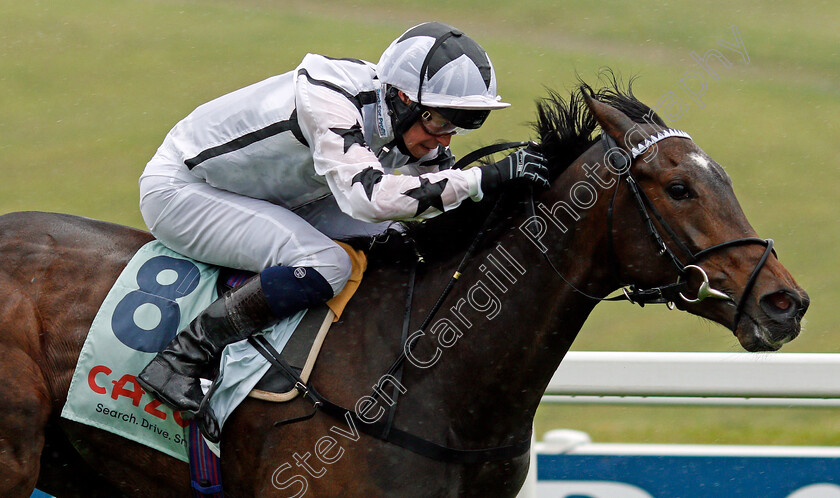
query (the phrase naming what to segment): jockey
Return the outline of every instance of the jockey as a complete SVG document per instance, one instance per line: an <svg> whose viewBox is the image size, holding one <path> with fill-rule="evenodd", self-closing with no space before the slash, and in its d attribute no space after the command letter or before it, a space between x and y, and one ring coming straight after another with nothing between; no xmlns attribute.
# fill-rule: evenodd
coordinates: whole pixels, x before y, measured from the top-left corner
<svg viewBox="0 0 840 498"><path fill-rule="evenodd" d="M507 107L496 94L495 72L485 51L472 39L453 27L434 22L412 27L390 45L376 64L354 59L334 59L308 53L296 69L233 92L198 107L170 131L140 177L140 212L153 235L173 250L205 263L256 272L254 277L208 306L149 363L138 377L139 384L153 396L174 409L196 414L203 398L198 378L212 371L208 364L226 345L245 338L301 310L321 304L341 290L351 273L349 256L331 238L383 233L392 220L424 220L459 206L464 200L480 201L485 194L512 180L528 181L541 186L548 186L544 157L530 147L518 150L498 163L464 170L450 169L455 162L448 146L453 135L479 128L492 110Z"/></svg>

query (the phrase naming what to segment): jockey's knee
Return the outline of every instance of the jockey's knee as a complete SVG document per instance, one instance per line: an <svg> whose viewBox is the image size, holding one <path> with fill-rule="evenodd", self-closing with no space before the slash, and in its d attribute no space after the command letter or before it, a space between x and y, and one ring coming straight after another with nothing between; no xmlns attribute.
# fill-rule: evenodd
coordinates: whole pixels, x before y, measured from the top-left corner
<svg viewBox="0 0 840 498"><path fill-rule="evenodd" d="M335 249L327 248L316 253L315 263L305 266L291 266L277 265L266 268L260 272L261 286L267 301L273 313L279 318L284 318L300 310L317 306L330 299L342 289L350 276L352 264L348 254L336 244Z"/></svg>
<svg viewBox="0 0 840 498"><path fill-rule="evenodd" d="M338 245L322 250L317 255L318 263L312 267L319 272L330 285L332 287L334 295L341 291L351 275L352 267L351 259L345 250Z"/></svg>

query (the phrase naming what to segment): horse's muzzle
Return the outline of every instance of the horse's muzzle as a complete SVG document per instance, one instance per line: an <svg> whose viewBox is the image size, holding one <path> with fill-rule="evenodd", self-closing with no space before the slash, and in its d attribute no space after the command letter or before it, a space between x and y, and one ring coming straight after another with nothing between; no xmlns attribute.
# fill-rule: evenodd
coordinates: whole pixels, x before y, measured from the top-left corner
<svg viewBox="0 0 840 498"><path fill-rule="evenodd" d="M809 305L810 300L806 292L800 289L782 289L777 291L766 293L758 299L758 306L754 311L743 316L736 334L743 347L749 351L775 351L798 336L801 330L802 319Z"/></svg>

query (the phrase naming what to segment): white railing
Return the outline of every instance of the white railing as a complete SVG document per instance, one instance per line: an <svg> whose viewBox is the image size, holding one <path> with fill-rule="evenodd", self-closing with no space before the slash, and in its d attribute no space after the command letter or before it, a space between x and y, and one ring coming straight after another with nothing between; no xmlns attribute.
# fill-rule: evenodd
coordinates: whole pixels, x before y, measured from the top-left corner
<svg viewBox="0 0 840 498"><path fill-rule="evenodd" d="M543 403L650 404L685 405L781 406L789 407L808 406L840 407L840 354L826 353L685 353L663 352L573 352L568 353L551 380L543 398ZM535 456L532 452L532 468L520 497L536 496ZM838 449L834 448L829 451L836 456Z"/></svg>
<svg viewBox="0 0 840 498"><path fill-rule="evenodd" d="M828 353L692 353L622 352L569 352L548 385L543 403L701 404L805 406L840 406L840 354Z"/></svg>

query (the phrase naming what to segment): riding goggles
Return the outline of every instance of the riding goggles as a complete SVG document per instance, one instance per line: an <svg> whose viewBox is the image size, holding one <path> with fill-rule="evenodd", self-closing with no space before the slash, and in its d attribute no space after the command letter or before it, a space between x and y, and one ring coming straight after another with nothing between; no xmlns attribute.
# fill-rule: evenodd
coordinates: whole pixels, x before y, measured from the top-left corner
<svg viewBox="0 0 840 498"><path fill-rule="evenodd" d="M433 136L445 136L457 134L462 135L480 127L489 114L489 110L434 109L422 108L422 110L419 121L426 132Z"/></svg>

